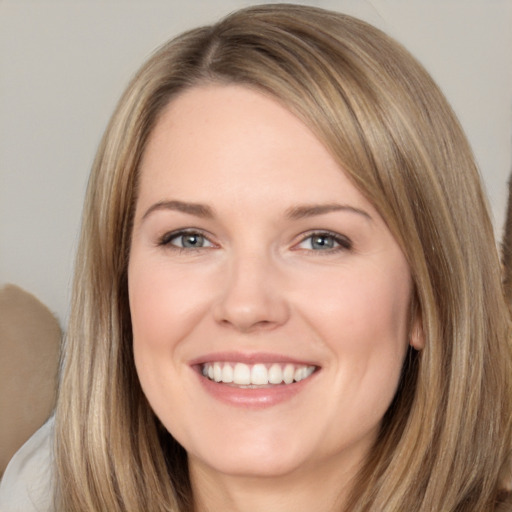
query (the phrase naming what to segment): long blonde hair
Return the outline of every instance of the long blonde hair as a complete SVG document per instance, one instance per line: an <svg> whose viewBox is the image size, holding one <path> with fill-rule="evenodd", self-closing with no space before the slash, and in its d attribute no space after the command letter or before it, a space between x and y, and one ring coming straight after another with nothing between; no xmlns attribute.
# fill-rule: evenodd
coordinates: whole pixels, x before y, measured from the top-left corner
<svg viewBox="0 0 512 512"><path fill-rule="evenodd" d="M120 101L100 145L89 182L77 261L69 331L64 347L56 423L57 509L64 511L193 511L185 452L160 425L142 393L134 367L127 289L127 264L140 161L146 142L164 106L184 89L208 82L245 84L273 95L305 122L330 151L363 194L376 206L408 258L415 289L411 309L421 320L425 348L420 353L411 349L405 363L399 390L382 423L381 434L355 483L347 510L388 512L493 511L500 498L499 475L511 448L512 386L509 314L502 293L500 269L491 223L471 150L450 107L428 74L401 46L376 29L354 18L320 9L290 5L262 5L238 11L213 26L190 31L163 46L138 72Z"/></svg>

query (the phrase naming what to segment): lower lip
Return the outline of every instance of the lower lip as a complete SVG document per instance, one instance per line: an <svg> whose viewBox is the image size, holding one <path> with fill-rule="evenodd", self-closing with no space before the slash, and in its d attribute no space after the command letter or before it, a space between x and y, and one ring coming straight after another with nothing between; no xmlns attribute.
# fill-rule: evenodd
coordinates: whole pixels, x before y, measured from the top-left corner
<svg viewBox="0 0 512 512"><path fill-rule="evenodd" d="M233 406L259 409L274 406L290 400L308 386L315 377L317 372L315 372L309 377L301 381L290 384L285 384L259 388L242 388L213 381L196 372L201 384L208 394L220 401Z"/></svg>

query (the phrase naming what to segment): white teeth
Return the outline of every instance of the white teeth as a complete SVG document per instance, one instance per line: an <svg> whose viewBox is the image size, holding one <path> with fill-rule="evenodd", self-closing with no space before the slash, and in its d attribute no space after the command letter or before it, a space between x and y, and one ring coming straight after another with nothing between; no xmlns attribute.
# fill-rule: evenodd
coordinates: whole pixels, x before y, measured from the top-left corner
<svg viewBox="0 0 512 512"><path fill-rule="evenodd" d="M283 379L285 383L285 384L289 384L293 382L294 378L295 370L294 365L290 364L287 364L284 369L283 374Z"/></svg>
<svg viewBox="0 0 512 512"><path fill-rule="evenodd" d="M222 380L222 375L223 371L221 366L220 363L214 363L214 380L217 382L221 382Z"/></svg>
<svg viewBox="0 0 512 512"><path fill-rule="evenodd" d="M224 364L224 366L222 372L222 382L227 383L232 383L234 378L234 372L232 366L228 364Z"/></svg>
<svg viewBox="0 0 512 512"><path fill-rule="evenodd" d="M294 376L294 380L297 381L297 382L306 378L309 376L307 372L308 372L308 368L304 367L296 369Z"/></svg>
<svg viewBox="0 0 512 512"><path fill-rule="evenodd" d="M251 384L256 385L264 385L268 384L268 372L264 364L257 364L252 367L251 374Z"/></svg>
<svg viewBox="0 0 512 512"><path fill-rule="evenodd" d="M251 384L251 371L249 366L245 364L241 363L236 363L234 368L233 383L241 385L247 385Z"/></svg>
<svg viewBox="0 0 512 512"><path fill-rule="evenodd" d="M268 372L268 382L271 384L280 384L283 380L281 365L274 363L270 368Z"/></svg>
<svg viewBox="0 0 512 512"><path fill-rule="evenodd" d="M250 365L239 363L234 364L230 363L215 362L204 364L201 371L204 376L216 382L231 383L243 386L259 386L285 384L289 384L303 380L309 377L315 370L315 366L295 365L290 363L286 364L273 363L271 366L261 363Z"/></svg>

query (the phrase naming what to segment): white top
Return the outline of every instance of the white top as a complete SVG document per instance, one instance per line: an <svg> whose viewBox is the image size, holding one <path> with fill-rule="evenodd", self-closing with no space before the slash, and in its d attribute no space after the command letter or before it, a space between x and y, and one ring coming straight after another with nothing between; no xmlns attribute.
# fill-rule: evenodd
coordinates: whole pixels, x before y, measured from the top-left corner
<svg viewBox="0 0 512 512"><path fill-rule="evenodd" d="M0 483L0 512L52 512L52 498L53 488L52 484L51 441L54 421L52 417L23 445L10 461Z"/></svg>

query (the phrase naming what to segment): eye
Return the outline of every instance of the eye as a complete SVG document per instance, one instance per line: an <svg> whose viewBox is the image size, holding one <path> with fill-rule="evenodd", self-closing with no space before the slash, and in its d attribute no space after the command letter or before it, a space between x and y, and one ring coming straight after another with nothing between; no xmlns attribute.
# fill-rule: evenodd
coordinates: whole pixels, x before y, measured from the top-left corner
<svg viewBox="0 0 512 512"><path fill-rule="evenodd" d="M159 245L174 247L180 249L197 249L209 247L213 247L213 243L208 240L204 235L196 231L185 231L181 231L169 233L163 236L159 243Z"/></svg>
<svg viewBox="0 0 512 512"><path fill-rule="evenodd" d="M314 232L303 238L297 247L303 249L317 251L328 251L333 252L341 250L348 250L352 248L352 242L346 237L339 234L328 232Z"/></svg>

